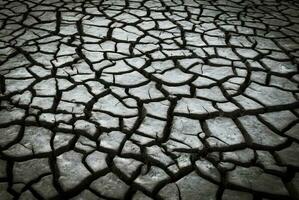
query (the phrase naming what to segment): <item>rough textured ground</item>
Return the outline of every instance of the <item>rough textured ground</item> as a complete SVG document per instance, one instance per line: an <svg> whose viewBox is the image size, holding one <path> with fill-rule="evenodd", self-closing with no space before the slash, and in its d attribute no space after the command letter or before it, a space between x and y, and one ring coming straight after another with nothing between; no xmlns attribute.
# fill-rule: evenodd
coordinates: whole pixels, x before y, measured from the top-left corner
<svg viewBox="0 0 299 200"><path fill-rule="evenodd" d="M0 0L0 161L0 199L75 199L127 199L142 200L155 199L184 200L240 200L299 199L299 92L298 88L299 34L299 1L257 0L226 0L222 1L202 0L110 0L106 1L94 0Z"/></svg>

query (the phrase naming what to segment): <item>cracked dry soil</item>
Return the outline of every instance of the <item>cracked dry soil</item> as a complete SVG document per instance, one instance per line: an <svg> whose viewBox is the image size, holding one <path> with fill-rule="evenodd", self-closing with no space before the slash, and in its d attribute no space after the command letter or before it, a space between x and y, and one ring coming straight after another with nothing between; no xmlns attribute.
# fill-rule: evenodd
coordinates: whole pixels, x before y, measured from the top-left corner
<svg viewBox="0 0 299 200"><path fill-rule="evenodd" d="M298 72L299 50L299 1L259 0L47 0L0 0L0 200L12 199L29 200L39 199L108 200L124 199L143 200L157 199L176 200L294 200L299 199L299 76Z"/></svg>

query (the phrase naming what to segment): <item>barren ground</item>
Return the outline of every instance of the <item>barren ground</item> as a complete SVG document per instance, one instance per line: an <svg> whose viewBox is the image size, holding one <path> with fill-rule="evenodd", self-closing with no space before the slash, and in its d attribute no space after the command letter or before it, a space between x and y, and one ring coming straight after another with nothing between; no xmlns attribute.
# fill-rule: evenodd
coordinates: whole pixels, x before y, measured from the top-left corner
<svg viewBox="0 0 299 200"><path fill-rule="evenodd" d="M257 0L106 0L0 0L0 200L17 199L25 200L42 199L71 199L75 200L118 199L146 200L153 199L180 200L279 200L298 199L299 193L299 76L298 72L299 50L299 1Z"/></svg>

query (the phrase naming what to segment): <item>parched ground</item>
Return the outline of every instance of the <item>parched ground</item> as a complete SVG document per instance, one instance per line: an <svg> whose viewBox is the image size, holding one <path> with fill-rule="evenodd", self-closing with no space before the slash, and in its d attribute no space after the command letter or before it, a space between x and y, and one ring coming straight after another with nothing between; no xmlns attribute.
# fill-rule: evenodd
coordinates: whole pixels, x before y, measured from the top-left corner
<svg viewBox="0 0 299 200"><path fill-rule="evenodd" d="M299 198L299 78L298 70L299 54L299 1L259 0L51 0L0 0L0 200L12 199L31 200L37 199L110 200L123 199L144 200L155 199L178 200L294 200Z"/></svg>

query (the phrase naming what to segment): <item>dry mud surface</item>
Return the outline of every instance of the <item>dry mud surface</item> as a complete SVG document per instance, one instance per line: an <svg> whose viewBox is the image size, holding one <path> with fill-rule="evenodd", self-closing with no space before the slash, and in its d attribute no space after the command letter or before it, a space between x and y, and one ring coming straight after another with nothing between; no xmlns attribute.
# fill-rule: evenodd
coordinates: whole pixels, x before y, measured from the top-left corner
<svg viewBox="0 0 299 200"><path fill-rule="evenodd" d="M0 200L66 199L81 200L106 199L123 199L144 200L155 199L178 200L276 200L299 199L299 92L298 88L299 34L299 1L257 0L104 0L0 0Z"/></svg>

